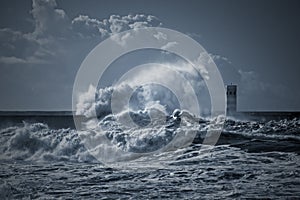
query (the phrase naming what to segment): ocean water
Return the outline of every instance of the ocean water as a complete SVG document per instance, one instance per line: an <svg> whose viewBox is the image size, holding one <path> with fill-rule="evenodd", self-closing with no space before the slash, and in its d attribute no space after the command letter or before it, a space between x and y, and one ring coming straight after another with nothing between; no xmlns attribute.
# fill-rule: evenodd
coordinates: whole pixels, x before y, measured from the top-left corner
<svg viewBox="0 0 300 200"><path fill-rule="evenodd" d="M272 199L281 198L300 199L300 119L261 122L230 120L226 121L219 143L208 151L201 144L208 126L205 122L202 126L188 127L183 130L195 129L197 133L193 143L187 146L177 149L152 153L125 161L107 164L101 163L90 154L82 140L78 131L71 129L50 129L47 124L37 123L26 123L3 127L0 131L0 199L141 199L204 199L245 198ZM122 131L111 131L113 122L104 123L107 118L102 120L104 125L109 124L110 128L107 136L117 147L129 152L148 150L154 145L165 145L157 141L167 141L172 139L172 133L176 132L176 123L170 121L160 134L145 134L146 127L134 146L131 138L122 137ZM140 137L146 137L142 141Z"/></svg>

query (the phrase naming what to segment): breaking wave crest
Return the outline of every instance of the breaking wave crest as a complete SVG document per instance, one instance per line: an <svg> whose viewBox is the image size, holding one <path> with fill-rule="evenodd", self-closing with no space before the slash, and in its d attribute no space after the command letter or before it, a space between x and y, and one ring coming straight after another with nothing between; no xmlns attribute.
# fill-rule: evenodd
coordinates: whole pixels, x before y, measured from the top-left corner
<svg viewBox="0 0 300 200"><path fill-rule="evenodd" d="M153 157L167 153L169 157L176 160L178 151L182 153L188 152L187 148L196 145L201 146L213 125L222 120L223 116L212 118L204 118L186 110L179 110L179 102L175 95L167 88L152 84L135 87L129 84L121 85L97 90L91 86L89 90L80 97L77 107L77 114L85 115L89 120L84 123L86 130L64 129L57 129L49 128L47 124L39 123L24 123L20 125L7 127L0 130L0 151L2 160L66 161L77 162L96 162L99 157L103 158L103 162L127 161L143 157ZM254 140L267 141L284 141L293 143L293 149L300 141L300 119L259 122L227 119L224 125L220 140L217 145L233 145L239 148L243 148L242 144L247 143L247 147L255 149L257 144ZM130 101L119 105L117 112L112 112L112 97L114 92L121 94L131 92ZM116 100L122 103L122 98Z"/></svg>
<svg viewBox="0 0 300 200"><path fill-rule="evenodd" d="M25 123L21 125L4 128L0 131L1 138L0 142L1 160L49 161L91 162L98 162L90 153L86 148L78 131L71 129L51 129L46 124L38 123ZM191 155L189 149L194 149L192 157L199 157L199 147L202 143L195 141L200 138L200 140L204 138L210 122L203 120L201 124L187 123L184 126L178 127L179 119L167 118L168 123L164 126L155 126L132 129L123 129L116 122L112 115L108 115L99 122L99 126L106 127L105 133L108 140L110 140L115 147L128 152L142 152L153 151L164 146L180 132L182 134L192 130L196 133L196 139L191 146L171 151L162 151L150 156L166 156L173 159L180 158L187 158L184 155ZM294 119L292 120L286 120L263 122L242 121L234 120L227 120L222 135L226 137L225 145L245 142L245 138L251 139L247 142L255 148L254 140L275 141L277 145L281 140L296 142L298 145L300 141L300 119ZM183 154L181 156L177 155L179 151Z"/></svg>
<svg viewBox="0 0 300 200"><path fill-rule="evenodd" d="M0 131L1 137L1 159L8 160L12 159L15 160L46 161L63 161L86 162L94 162L95 160L87 151L80 139L76 130L66 129L50 129L46 124L40 123L25 123L20 126L16 126L5 128Z"/></svg>

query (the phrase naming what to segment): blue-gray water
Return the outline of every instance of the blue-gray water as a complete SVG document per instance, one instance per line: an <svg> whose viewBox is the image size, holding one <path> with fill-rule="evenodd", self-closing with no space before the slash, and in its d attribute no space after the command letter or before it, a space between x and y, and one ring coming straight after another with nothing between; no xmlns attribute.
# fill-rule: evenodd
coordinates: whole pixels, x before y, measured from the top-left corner
<svg viewBox="0 0 300 200"><path fill-rule="evenodd" d="M155 199L159 198L174 199L200 199L204 198L213 199L236 198L300 198L300 119L273 121L265 123L251 122L227 121L218 145L209 152L205 152L201 147L201 130L192 145L181 149L147 156L134 160L113 165L103 165L91 156L80 139L76 130L68 129L51 129L45 124L33 123L18 124L0 129L0 136L1 167L0 172L0 199L32 199L36 198L47 199L138 199Z"/></svg>

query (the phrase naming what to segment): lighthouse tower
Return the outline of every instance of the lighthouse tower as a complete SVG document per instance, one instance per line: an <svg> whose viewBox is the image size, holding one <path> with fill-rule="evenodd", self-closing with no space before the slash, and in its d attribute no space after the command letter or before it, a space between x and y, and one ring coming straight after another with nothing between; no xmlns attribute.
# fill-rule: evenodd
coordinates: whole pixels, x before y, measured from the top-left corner
<svg viewBox="0 0 300 200"><path fill-rule="evenodd" d="M237 113L237 85L234 85L230 84L232 85L227 85L227 93L226 91L227 99L227 116L235 116Z"/></svg>

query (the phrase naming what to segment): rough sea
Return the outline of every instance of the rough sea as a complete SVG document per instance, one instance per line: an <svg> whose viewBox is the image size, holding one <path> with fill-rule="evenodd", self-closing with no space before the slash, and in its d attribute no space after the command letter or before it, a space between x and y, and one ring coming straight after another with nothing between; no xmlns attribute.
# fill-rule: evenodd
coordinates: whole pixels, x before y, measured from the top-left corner
<svg viewBox="0 0 300 200"><path fill-rule="evenodd" d="M217 145L208 151L203 148L202 141L208 126L206 122L199 126L179 127L184 130L191 129L196 129L196 136L192 144L178 149L164 151L160 151L124 161L107 164L102 163L91 155L82 141L79 132L73 129L53 129L42 123L27 123L3 126L0 131L0 199L242 199L246 198L269 199L300 199L300 119L282 120L265 122L243 121L230 119L226 120L223 131ZM176 124L172 120L162 128L160 134L145 134L146 128L133 145L132 138L122 137L122 132L113 131L106 133L107 138L117 147L129 152L141 151L145 148L151 148L155 145L162 145L166 143L158 141L168 141L172 139L172 134L176 132ZM113 121L104 125L112 125Z"/></svg>

